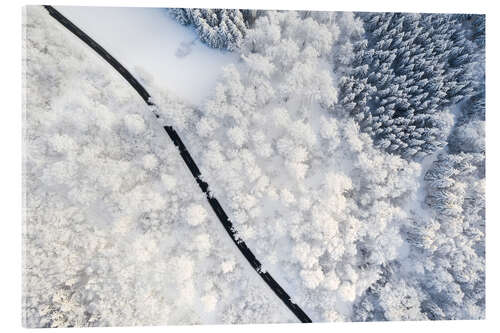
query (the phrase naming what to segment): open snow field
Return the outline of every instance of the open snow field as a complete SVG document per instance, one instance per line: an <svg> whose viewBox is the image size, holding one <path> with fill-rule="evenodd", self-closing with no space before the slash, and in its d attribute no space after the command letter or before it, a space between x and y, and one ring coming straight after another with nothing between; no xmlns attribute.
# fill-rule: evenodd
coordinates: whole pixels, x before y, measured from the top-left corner
<svg viewBox="0 0 500 333"><path fill-rule="evenodd" d="M188 103L199 104L213 92L216 80L221 73L222 67L230 63L236 62L238 58L236 54L213 49L200 42L194 30L179 24L170 16L164 8L90 7L54 6L58 10L103 47L123 64L131 73L142 77L142 70L152 77L155 83L183 99Z"/></svg>

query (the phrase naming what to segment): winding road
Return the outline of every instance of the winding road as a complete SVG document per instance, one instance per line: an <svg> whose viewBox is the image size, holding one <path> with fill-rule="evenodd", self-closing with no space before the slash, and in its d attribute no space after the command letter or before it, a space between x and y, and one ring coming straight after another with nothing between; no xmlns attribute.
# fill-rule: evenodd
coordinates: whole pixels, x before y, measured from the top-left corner
<svg viewBox="0 0 500 333"><path fill-rule="evenodd" d="M201 189L205 195L209 203L220 222L236 246L256 272L297 318L299 320L304 323L311 323L312 321L308 316L297 304L293 303L290 297L286 292L274 279L269 273L262 270L262 265L248 247L245 242L236 236L236 230L216 198L211 195L208 184L202 180L202 176L200 171L192 157L174 128L170 126L163 126L164 129L174 144L178 149L182 158ZM160 118L156 111L157 106L151 102L151 97L144 87L135 79L132 74L101 46L58 11L51 6L44 6L51 16L95 51L99 55L107 61L113 68L119 72L122 76L137 92L150 107L157 118Z"/></svg>

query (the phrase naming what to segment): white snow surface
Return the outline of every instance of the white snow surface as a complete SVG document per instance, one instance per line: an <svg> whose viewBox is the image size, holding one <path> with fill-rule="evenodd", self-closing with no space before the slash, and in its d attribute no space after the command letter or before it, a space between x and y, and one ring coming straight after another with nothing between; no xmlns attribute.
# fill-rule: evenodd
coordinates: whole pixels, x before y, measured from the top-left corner
<svg viewBox="0 0 500 333"><path fill-rule="evenodd" d="M351 320L353 305L382 274L382 265L403 255L404 236L399 229L409 221L409 212L405 211L407 202L415 199L421 171L420 165L375 149L369 136L361 132L353 119L343 116L343 110L333 105L338 95L330 58L353 36L359 35L359 23L351 13L334 13L304 18L293 12L268 12L248 34L241 48L243 63L226 68L222 79L218 82L214 96L198 109L180 108L160 91L152 89L163 120L177 129L214 194L220 201L241 237L277 281L315 322Z"/></svg>
<svg viewBox="0 0 500 333"><path fill-rule="evenodd" d="M226 51L216 50L208 47L200 41L195 31L191 28L182 26L173 19L165 8L105 7L65 6L54 6L59 11L102 46L114 57L119 61L133 74L137 75L140 69L152 75L156 84L193 104L198 104L208 97L213 90L216 81L224 66L237 60L237 55Z"/></svg>
<svg viewBox="0 0 500 333"><path fill-rule="evenodd" d="M386 279L386 267L404 260L403 276L381 291L380 304L388 320L421 320L419 295L409 282L420 252L409 243L408 231L417 219L423 225L435 216L424 203L425 196L424 177L438 153L416 163L376 149L372 140L337 103L339 81L350 58L355 57L351 47L364 32L361 22L351 13L313 13L304 17L294 12L268 12L248 31L241 49L233 54L208 48L201 44L193 31L174 22L163 8L125 8L56 7L118 59L142 82L157 103L160 120L176 129L239 234L273 277L315 322L351 320L367 305L361 301L378 281ZM25 318L27 326L110 325L291 322L296 319L253 271L226 234L175 149L148 108L110 66L40 9L32 9L28 21L26 152L27 188L25 263Z"/></svg>
<svg viewBox="0 0 500 333"><path fill-rule="evenodd" d="M115 326L191 324L295 322L293 315L261 280L234 246L205 199L174 146L150 110L133 89L99 56L37 6L27 8L25 15L25 65L26 101L23 140L24 189L23 268L23 324L27 327Z"/></svg>

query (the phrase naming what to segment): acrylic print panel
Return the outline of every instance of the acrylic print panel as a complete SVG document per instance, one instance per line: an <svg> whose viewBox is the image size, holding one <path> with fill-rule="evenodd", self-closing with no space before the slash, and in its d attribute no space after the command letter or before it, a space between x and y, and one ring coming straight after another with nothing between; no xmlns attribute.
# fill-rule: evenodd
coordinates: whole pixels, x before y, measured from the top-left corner
<svg viewBox="0 0 500 333"><path fill-rule="evenodd" d="M485 312L484 195L485 173L484 15L278 11L217 9L65 7L26 6L24 13L24 135L23 323L27 327L53 327L421 320L482 319Z"/></svg>

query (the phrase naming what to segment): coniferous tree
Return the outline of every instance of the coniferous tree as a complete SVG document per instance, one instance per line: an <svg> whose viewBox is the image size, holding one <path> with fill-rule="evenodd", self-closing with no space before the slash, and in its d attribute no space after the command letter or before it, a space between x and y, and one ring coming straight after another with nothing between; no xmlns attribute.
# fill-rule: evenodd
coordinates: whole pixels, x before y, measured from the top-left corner
<svg viewBox="0 0 500 333"><path fill-rule="evenodd" d="M459 102L472 94L475 80L472 74L472 67L478 61L471 35L480 40L480 33L468 34L461 20L451 15L439 14L415 14L386 13L382 14L363 14L367 36L354 45L354 58L351 72L342 79L341 86L340 102L355 118L360 124L362 130L370 134L378 146L390 152L399 154L406 158L420 158L443 146L446 142L449 123L443 111L446 107ZM482 26L478 23L473 26L480 30Z"/></svg>
<svg viewBox="0 0 500 333"><path fill-rule="evenodd" d="M180 23L184 25L193 25L200 37L199 39L211 47L216 48L226 49L231 51L237 48L239 48L245 34L247 27L246 19L252 19L257 14L252 11L241 11L237 9L200 9L174 8L170 10L171 15Z"/></svg>

